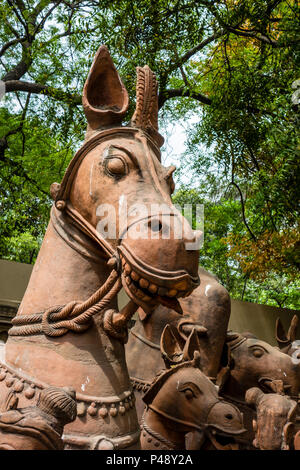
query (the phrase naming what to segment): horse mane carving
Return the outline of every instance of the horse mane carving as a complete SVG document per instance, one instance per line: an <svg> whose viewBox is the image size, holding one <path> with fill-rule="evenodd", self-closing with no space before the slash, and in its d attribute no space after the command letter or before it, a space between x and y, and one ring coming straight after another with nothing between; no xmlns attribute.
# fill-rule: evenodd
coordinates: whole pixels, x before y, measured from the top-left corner
<svg viewBox="0 0 300 470"><path fill-rule="evenodd" d="M155 75L147 65L143 67L137 67L136 103L136 109L131 120L131 126L143 129L156 141L159 146L163 145L164 139L158 132L158 83Z"/></svg>

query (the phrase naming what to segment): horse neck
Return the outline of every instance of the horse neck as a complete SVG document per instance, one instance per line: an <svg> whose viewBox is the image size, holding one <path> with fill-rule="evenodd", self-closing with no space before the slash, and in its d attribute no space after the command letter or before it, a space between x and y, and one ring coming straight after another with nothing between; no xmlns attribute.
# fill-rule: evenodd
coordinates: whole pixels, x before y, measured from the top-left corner
<svg viewBox="0 0 300 470"><path fill-rule="evenodd" d="M91 326L84 333L76 334L71 332L59 337L50 337L42 334L19 336L10 336L6 344L5 355L5 362L11 367L43 383L58 386L68 386L74 388L78 392L93 396L114 396L129 390L130 384L125 360L124 347L120 341L107 335L102 326L102 317L100 312L92 318ZM50 222L40 251L32 273L28 287L18 312L19 316L28 315L45 311L50 307L64 305L71 301L85 301L103 284L109 274L104 258L94 262L84 256L70 246L58 234ZM107 308L114 308L118 306L115 298Z"/></svg>
<svg viewBox="0 0 300 470"><path fill-rule="evenodd" d="M160 343L161 335L166 325L171 323L175 323L182 318L179 314L164 306L161 305L156 308L152 314L147 316L144 320L140 322L138 320L136 327L139 333L144 335L146 339L158 345L159 347Z"/></svg>
<svg viewBox="0 0 300 470"><path fill-rule="evenodd" d="M109 272L104 259L94 257L88 258L68 244L56 231L51 221L50 221L26 291L18 311L18 315L30 314L43 311L55 305L63 305L73 300L83 301L90 297L104 282L108 276Z"/></svg>
<svg viewBox="0 0 300 470"><path fill-rule="evenodd" d="M227 379L226 380L225 384L222 386L222 390L221 394L227 398L227 397L231 397L233 400L237 400L244 403L245 401L245 397L246 389L244 389L241 385L230 372Z"/></svg>
<svg viewBox="0 0 300 470"><path fill-rule="evenodd" d="M144 416L144 420L147 426L153 431L172 443L175 449L185 449L185 435L188 431L178 430L178 424L171 421L148 408Z"/></svg>

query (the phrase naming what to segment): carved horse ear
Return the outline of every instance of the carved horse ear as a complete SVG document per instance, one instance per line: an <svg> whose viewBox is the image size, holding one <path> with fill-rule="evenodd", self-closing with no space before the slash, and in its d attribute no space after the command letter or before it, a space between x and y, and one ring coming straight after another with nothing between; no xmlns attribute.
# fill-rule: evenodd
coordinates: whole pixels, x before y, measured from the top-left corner
<svg viewBox="0 0 300 470"><path fill-rule="evenodd" d="M230 350L231 351L237 347L243 342L246 341L247 338L242 334L234 332L230 330L228 330L226 336L226 343Z"/></svg>
<svg viewBox="0 0 300 470"><path fill-rule="evenodd" d="M106 46L101 45L96 54L88 76L83 89L83 93L82 102L84 110L88 123L88 131L109 127L113 125L121 124L123 118L128 109L129 101L128 94L114 65L109 52Z"/></svg>
<svg viewBox="0 0 300 470"><path fill-rule="evenodd" d="M196 350L194 352L193 361L194 367L201 369L201 359L200 352Z"/></svg>
<svg viewBox="0 0 300 470"><path fill-rule="evenodd" d="M194 358L194 354L196 351L200 353L200 345L197 332L195 328L194 327L188 338L184 346L183 352L183 356L184 360L189 361L193 360Z"/></svg>
<svg viewBox="0 0 300 470"><path fill-rule="evenodd" d="M282 349L289 345L294 341L296 340L298 324L299 320L297 316L298 315L294 315L291 321L289 329L287 335L286 333L282 323L279 317L277 318L276 323L275 336L280 349Z"/></svg>
<svg viewBox="0 0 300 470"><path fill-rule="evenodd" d="M279 317L276 319L275 336L279 347L282 348L286 347L290 342L287 337L286 334L285 330L281 321Z"/></svg>
<svg viewBox="0 0 300 470"><path fill-rule="evenodd" d="M158 83L155 75L149 67L146 65L143 67L137 67L136 100L136 108L131 120L130 125L144 130L152 137L159 147L163 145L164 139L158 132Z"/></svg>
<svg viewBox="0 0 300 470"><path fill-rule="evenodd" d="M178 332L176 327L169 324L167 324L164 329L161 337L160 346L162 357L164 361L167 368L169 368L173 365L179 364L183 359L183 341Z"/></svg>
<svg viewBox="0 0 300 470"><path fill-rule="evenodd" d="M226 341L223 346L223 347L220 360L220 365L219 369L221 370L222 368L226 367L230 368L231 364L231 353L230 348L227 344Z"/></svg>
<svg viewBox="0 0 300 470"><path fill-rule="evenodd" d="M299 319L297 315L294 315L291 321L290 326L288 332L288 338L289 338L291 342L295 341L297 337L297 331L298 327Z"/></svg>

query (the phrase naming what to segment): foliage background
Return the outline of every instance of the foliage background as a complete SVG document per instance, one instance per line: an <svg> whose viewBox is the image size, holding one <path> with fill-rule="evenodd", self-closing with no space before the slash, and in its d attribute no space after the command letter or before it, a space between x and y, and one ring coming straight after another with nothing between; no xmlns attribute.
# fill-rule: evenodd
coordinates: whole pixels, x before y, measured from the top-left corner
<svg viewBox="0 0 300 470"><path fill-rule="evenodd" d="M83 1L79 0L4 0L0 6L0 77L6 84L5 100L0 109L0 257L28 263L34 262L47 225L50 205L49 187L52 182L61 180L67 165L83 138L85 126L80 94L93 57L100 44L107 44L131 98L130 118L135 102L135 67L147 63L155 72L160 84L159 100L161 132L171 123L185 122L187 129L186 148L176 175L177 187L173 200L181 204L193 202L205 204L205 243L200 255L200 264L218 276L234 298L292 308L299 308L299 89L299 8L296 1L264 0L222 0L218 1L158 0Z"/></svg>

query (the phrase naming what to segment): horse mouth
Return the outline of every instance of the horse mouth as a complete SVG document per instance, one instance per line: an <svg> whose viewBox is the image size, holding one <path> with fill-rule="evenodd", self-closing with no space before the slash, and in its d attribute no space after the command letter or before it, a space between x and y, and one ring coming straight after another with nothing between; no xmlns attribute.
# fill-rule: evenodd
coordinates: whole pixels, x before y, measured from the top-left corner
<svg viewBox="0 0 300 470"><path fill-rule="evenodd" d="M188 296L199 284L199 277L195 278L183 270L174 272L170 272L157 269L145 264L135 256L122 244L118 249L119 254L122 265L122 272L121 276L123 286L128 296L147 312L151 311L160 303L168 307L173 309L179 313L183 313L177 298Z"/></svg>
<svg viewBox="0 0 300 470"><path fill-rule="evenodd" d="M237 441L236 441L234 437L226 433L222 433L218 430L212 429L207 432L208 437L211 442L216 449L219 450L239 450L239 445Z"/></svg>
<svg viewBox="0 0 300 470"><path fill-rule="evenodd" d="M278 380L267 377L262 377L257 380L262 391L266 393L274 393L285 394L289 394L290 390L291 390L292 386L288 384L284 384L283 380Z"/></svg>

